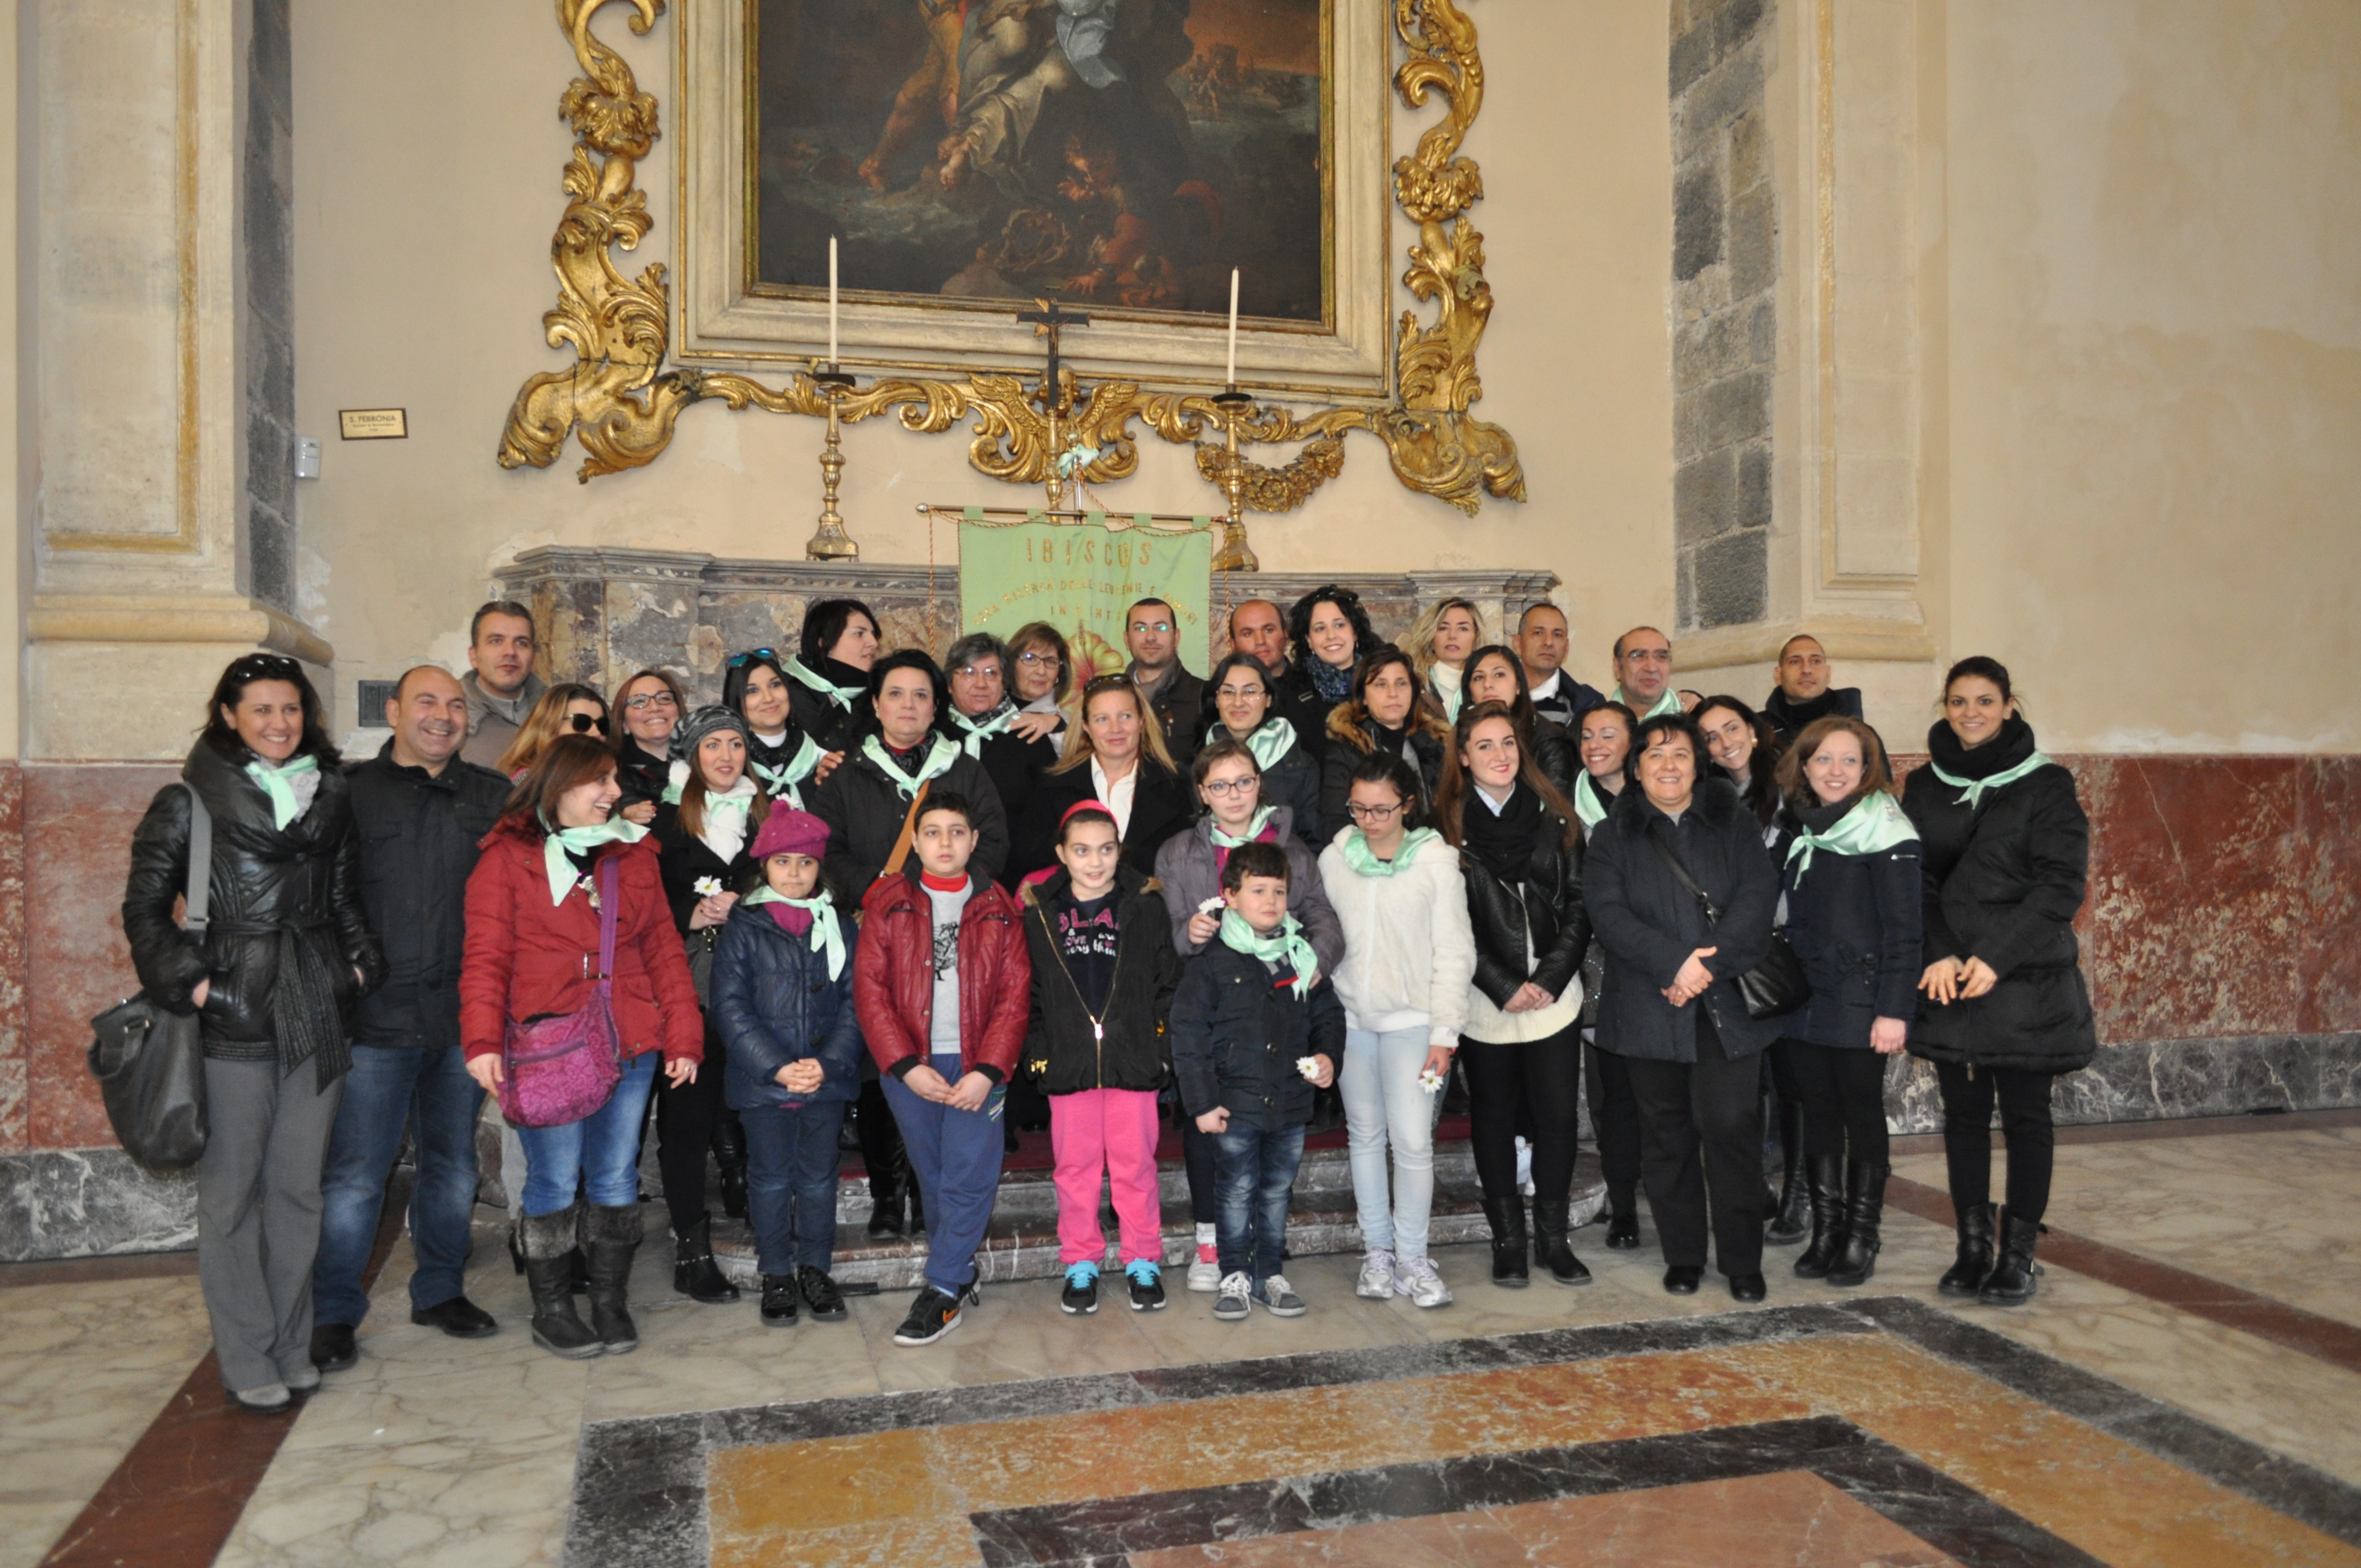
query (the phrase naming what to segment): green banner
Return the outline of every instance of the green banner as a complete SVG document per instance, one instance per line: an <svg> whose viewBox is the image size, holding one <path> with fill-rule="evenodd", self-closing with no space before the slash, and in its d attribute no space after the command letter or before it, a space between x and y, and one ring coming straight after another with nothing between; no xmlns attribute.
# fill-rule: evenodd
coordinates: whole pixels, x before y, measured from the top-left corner
<svg viewBox="0 0 2361 1568"><path fill-rule="evenodd" d="M1097 512L1078 522L1038 521L1016 524L985 523L978 509L970 509L960 528L961 626L1006 638L1029 621L1047 620L1066 637L1076 659L1076 687L1093 674L1119 672L1127 666L1125 617L1131 605L1143 598L1159 598L1174 606L1180 660L1199 674L1208 669L1213 531L1204 518L1195 532L1159 532L1135 519L1111 529Z"/></svg>

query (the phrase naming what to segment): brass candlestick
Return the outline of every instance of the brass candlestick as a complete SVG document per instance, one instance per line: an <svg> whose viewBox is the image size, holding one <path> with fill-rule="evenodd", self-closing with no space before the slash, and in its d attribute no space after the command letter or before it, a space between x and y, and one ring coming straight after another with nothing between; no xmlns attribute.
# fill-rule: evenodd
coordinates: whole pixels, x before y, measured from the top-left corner
<svg viewBox="0 0 2361 1568"><path fill-rule="evenodd" d="M1238 428L1254 400L1234 382L1211 400L1222 407L1228 459L1225 480L1229 508L1223 543L1210 565L1216 572L1259 572L1259 562L1248 543L1246 521L1244 465L1239 452Z"/></svg>
<svg viewBox="0 0 2361 1568"><path fill-rule="evenodd" d="M839 507L840 484L844 463L840 435L840 401L854 384L854 377L842 373L833 360L827 371L815 370L811 376L828 404L828 430L819 461L823 480L823 506L816 532L807 545L807 559L821 561L848 561L859 559L859 545L849 537Z"/></svg>

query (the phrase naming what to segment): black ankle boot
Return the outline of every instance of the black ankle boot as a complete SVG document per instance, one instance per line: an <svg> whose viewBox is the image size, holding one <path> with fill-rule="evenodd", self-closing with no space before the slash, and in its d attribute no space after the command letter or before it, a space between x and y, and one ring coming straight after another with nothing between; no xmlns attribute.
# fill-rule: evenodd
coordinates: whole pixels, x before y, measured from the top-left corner
<svg viewBox="0 0 2361 1568"><path fill-rule="evenodd" d="M1844 1216L1843 1161L1836 1157L1811 1157L1804 1162L1813 1228L1809 1242L1793 1265L1795 1275L1807 1278L1824 1277L1842 1245Z"/></svg>
<svg viewBox="0 0 2361 1568"><path fill-rule="evenodd" d="M533 1303L531 1332L534 1342L556 1355L569 1359L587 1359L605 1353L601 1337L580 1319L571 1293L572 1261L579 1255L576 1246L579 1210L569 1208L545 1216L525 1216L519 1221L517 1240Z"/></svg>
<svg viewBox="0 0 2361 1568"><path fill-rule="evenodd" d="M588 1292L594 1329L609 1354L627 1354L638 1346L636 1329L627 1309L627 1288L631 1261L644 1232L642 1212L636 1204L610 1207L594 1205L588 1209L584 1251L588 1259L589 1284Z"/></svg>
<svg viewBox="0 0 2361 1568"><path fill-rule="evenodd" d="M1847 1175L1847 1207L1844 1243L1828 1266L1826 1277L1830 1285L1849 1288L1862 1285L1872 1276L1880 1246L1883 1202L1889 1168L1855 1162L1849 1165Z"/></svg>
<svg viewBox="0 0 2361 1568"><path fill-rule="evenodd" d="M1531 1283L1527 1260L1528 1237L1521 1199L1512 1194L1505 1201L1488 1196L1484 1201L1485 1213L1490 1229L1492 1255L1491 1280L1496 1287L1522 1289Z"/></svg>
<svg viewBox="0 0 2361 1568"><path fill-rule="evenodd" d="M1591 1283L1591 1272L1576 1257L1568 1239L1569 1201L1564 1197L1546 1199L1537 1195L1533 1203L1534 1259L1545 1268L1554 1283L1571 1287Z"/></svg>
<svg viewBox="0 0 2361 1568"><path fill-rule="evenodd" d="M1947 1297L1974 1297L1980 1292L1994 1264L1994 1206L1987 1201L1957 1213L1958 1248L1955 1264L1938 1281L1938 1293Z"/></svg>
<svg viewBox="0 0 2361 1568"><path fill-rule="evenodd" d="M2000 1212L2000 1242L1997 1259L1978 1293L1978 1299L1985 1305L2012 1306L2024 1304L2035 1293L2039 1268L2033 1259L2037 1241L2044 1229L2038 1221L2020 1220L2004 1208Z"/></svg>
<svg viewBox="0 0 2361 1568"><path fill-rule="evenodd" d="M866 1226L866 1234L873 1237L906 1234L906 1224L904 1217L905 1192L910 1187L906 1157L897 1146L895 1159L881 1168L872 1170L868 1179L873 1211Z"/></svg>
<svg viewBox="0 0 2361 1568"><path fill-rule="evenodd" d="M719 1190L726 1216L743 1220L748 1212L748 1155L743 1127L737 1114L725 1109L717 1118L712 1137L712 1146L719 1175Z"/></svg>
<svg viewBox="0 0 2361 1568"><path fill-rule="evenodd" d="M721 1273L711 1251L709 1217L701 1217L687 1234L675 1233L675 1291L704 1304L720 1304L736 1301L741 1292Z"/></svg>
<svg viewBox="0 0 2361 1568"><path fill-rule="evenodd" d="M1781 1102L1781 1136L1783 1155L1783 1179L1775 1212L1765 1231L1765 1243L1775 1245L1794 1245L1806 1238L1811 1227L1807 1186L1803 1179L1803 1108L1800 1103Z"/></svg>
<svg viewBox="0 0 2361 1568"><path fill-rule="evenodd" d="M921 1188L913 1172L906 1170L902 1185L906 1201L906 1234L913 1237L924 1235L927 1230Z"/></svg>
<svg viewBox="0 0 2361 1568"><path fill-rule="evenodd" d="M1636 1250L1642 1245L1635 1206L1628 1206L1611 1211L1605 1244L1610 1250Z"/></svg>

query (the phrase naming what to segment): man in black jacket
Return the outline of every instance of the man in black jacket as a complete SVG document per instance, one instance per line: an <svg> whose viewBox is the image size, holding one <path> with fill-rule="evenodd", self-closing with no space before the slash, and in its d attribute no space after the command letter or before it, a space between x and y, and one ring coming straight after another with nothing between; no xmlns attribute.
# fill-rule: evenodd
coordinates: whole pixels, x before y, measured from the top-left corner
<svg viewBox="0 0 2361 1568"><path fill-rule="evenodd" d="M1775 686L1761 711L1784 743L1791 744L1805 727L1822 717L1833 715L1858 719L1864 718L1860 688L1837 688L1832 685L1832 668L1821 642L1808 634L1796 634L1783 645L1775 670Z"/></svg>
<svg viewBox="0 0 2361 1568"><path fill-rule="evenodd" d="M324 1371L340 1370L356 1360L355 1332L369 1306L361 1280L406 1125L414 1124L418 1168L409 1216L415 1266L411 1282L412 1321L464 1339L491 1334L497 1324L462 1293L478 1179L474 1133L483 1094L464 1069L458 1023L465 895L480 841L500 815L510 787L500 775L459 757L467 734L468 699L459 682L437 666L421 666L405 673L385 711L394 735L376 757L347 769L360 852L363 907L384 948L390 979L355 1011L353 1063L326 1154L321 1240L314 1269L313 1361Z"/></svg>
<svg viewBox="0 0 2361 1568"><path fill-rule="evenodd" d="M1186 776L1194 755L1202 721L1204 681L1183 667L1178 654L1178 616L1172 606L1159 599L1144 599L1132 606L1126 614L1126 642L1134 658L1128 673L1155 712L1178 773Z"/></svg>

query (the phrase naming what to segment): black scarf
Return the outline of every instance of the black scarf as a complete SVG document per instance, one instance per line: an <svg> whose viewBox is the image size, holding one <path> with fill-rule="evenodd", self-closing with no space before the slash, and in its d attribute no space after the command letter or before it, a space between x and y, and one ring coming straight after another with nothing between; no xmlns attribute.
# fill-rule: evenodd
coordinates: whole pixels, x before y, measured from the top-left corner
<svg viewBox="0 0 2361 1568"><path fill-rule="evenodd" d="M1861 792L1854 792L1835 804L1816 806L1800 811L1791 811L1790 815L1806 830L1814 834L1825 834L1854 808L1863 797Z"/></svg>
<svg viewBox="0 0 2361 1568"><path fill-rule="evenodd" d="M1375 751L1400 758L1405 757L1409 729L1386 727L1372 717L1366 719L1366 727Z"/></svg>
<svg viewBox="0 0 2361 1568"><path fill-rule="evenodd" d="M2019 716L2010 716L1993 739L1971 750L1963 746L1947 720L1937 720L1928 732L1928 748L1933 762L1946 773L1971 782L1988 778L2026 761L2037 748L2032 729Z"/></svg>
<svg viewBox="0 0 2361 1568"><path fill-rule="evenodd" d="M1493 812L1471 783L1461 810L1464 850L1505 883L1520 881L1531 861L1543 819L1543 807L1536 792L1519 782L1498 815Z"/></svg>
<svg viewBox="0 0 2361 1568"><path fill-rule="evenodd" d="M1838 688L1831 686L1817 697L1802 703L1792 702L1783 688L1775 688L1763 706L1763 715L1776 728L1792 733L1798 732L1810 723L1838 711Z"/></svg>
<svg viewBox="0 0 2361 1568"><path fill-rule="evenodd" d="M1338 667L1330 665L1306 650L1300 660L1301 666L1306 673L1315 692L1323 701L1332 706L1341 703L1349 696L1356 671L1353 664Z"/></svg>

